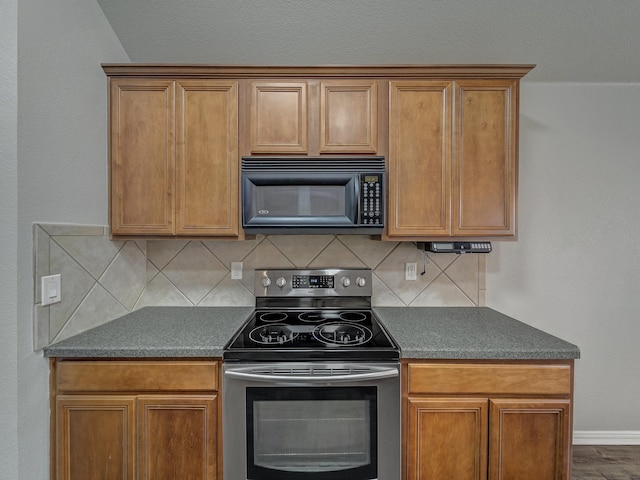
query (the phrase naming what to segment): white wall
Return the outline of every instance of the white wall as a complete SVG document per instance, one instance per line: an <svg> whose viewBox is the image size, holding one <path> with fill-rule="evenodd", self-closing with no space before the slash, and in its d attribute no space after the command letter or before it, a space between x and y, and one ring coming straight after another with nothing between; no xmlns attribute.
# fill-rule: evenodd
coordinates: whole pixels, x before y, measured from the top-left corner
<svg viewBox="0 0 640 480"><path fill-rule="evenodd" d="M640 435L640 289L640 85L530 84L523 82L521 106L519 239L515 243L496 243L494 252L487 257L487 305L578 345L582 358L576 361L575 392L575 431L634 431Z"/></svg>
<svg viewBox="0 0 640 480"><path fill-rule="evenodd" d="M17 0L0 0L0 72L0 226L0 315L0 460L0 479L17 479L18 465L18 448L16 444L18 426L17 422L18 400L17 321L17 263L15 255L17 248L17 27Z"/></svg>
<svg viewBox="0 0 640 480"><path fill-rule="evenodd" d="M80 0L64 0L53 2L42 0L20 0L18 20L18 218L17 251L18 273L17 341L18 381L18 432L19 478L26 480L45 479L49 477L48 453L49 449L48 366L41 352L34 353L32 349L32 223L49 219L59 222L94 224L105 224L107 217L107 153L106 78L100 66L101 62L127 62L128 58L96 2Z"/></svg>

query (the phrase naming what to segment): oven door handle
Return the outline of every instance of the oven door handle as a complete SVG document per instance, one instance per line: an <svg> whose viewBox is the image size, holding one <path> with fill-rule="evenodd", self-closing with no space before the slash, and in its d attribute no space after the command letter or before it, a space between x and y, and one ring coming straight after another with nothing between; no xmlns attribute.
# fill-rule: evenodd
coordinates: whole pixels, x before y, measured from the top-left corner
<svg viewBox="0 0 640 480"><path fill-rule="evenodd" d="M324 375L302 375L270 373L255 373L239 370L228 370L223 374L227 377L237 379L272 383L277 382L290 384L295 383L328 382L360 382L398 377L400 372L395 368L385 368L363 373L355 373Z"/></svg>

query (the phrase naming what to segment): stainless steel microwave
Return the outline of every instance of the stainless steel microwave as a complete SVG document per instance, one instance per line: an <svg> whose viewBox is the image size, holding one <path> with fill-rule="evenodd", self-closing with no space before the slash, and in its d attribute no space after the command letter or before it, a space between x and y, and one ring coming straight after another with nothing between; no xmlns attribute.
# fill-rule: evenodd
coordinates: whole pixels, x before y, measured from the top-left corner
<svg viewBox="0 0 640 480"><path fill-rule="evenodd" d="M382 234L385 222L385 159L379 156L357 157L251 157L242 158L242 220L245 233L285 234Z"/></svg>

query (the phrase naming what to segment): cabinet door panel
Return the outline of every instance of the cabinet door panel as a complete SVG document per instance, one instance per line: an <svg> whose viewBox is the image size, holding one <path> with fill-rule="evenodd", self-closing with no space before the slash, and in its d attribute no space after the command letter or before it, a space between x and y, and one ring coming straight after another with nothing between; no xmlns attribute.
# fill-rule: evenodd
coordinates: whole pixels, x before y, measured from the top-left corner
<svg viewBox="0 0 640 480"><path fill-rule="evenodd" d="M489 480L567 480L570 474L569 459L570 444L569 436L570 400L515 400L490 400L490 447Z"/></svg>
<svg viewBox="0 0 640 480"><path fill-rule="evenodd" d="M450 169L451 165L450 150L451 118L451 82L427 81L391 81L390 100L389 191L388 236L410 236L445 235L450 234Z"/></svg>
<svg viewBox="0 0 640 480"><path fill-rule="evenodd" d="M173 81L128 79L124 80L112 80L110 85L111 135L110 153L111 157L111 199L110 210L112 231L114 235L140 234L171 235L173 228L173 197L175 156L174 95L174 85Z"/></svg>
<svg viewBox="0 0 640 480"><path fill-rule="evenodd" d="M321 81L320 132L320 153L377 153L377 83L373 81L357 81Z"/></svg>
<svg viewBox="0 0 640 480"><path fill-rule="evenodd" d="M56 479L61 480L133 480L135 476L135 401L133 396L71 396L59 395L56 399Z"/></svg>
<svg viewBox="0 0 640 480"><path fill-rule="evenodd" d="M441 398L427 399L410 397L408 401L407 426L407 480L439 480L444 479L467 480L485 480L487 468L487 433L488 403L487 399L445 399Z"/></svg>
<svg viewBox="0 0 640 480"><path fill-rule="evenodd" d="M456 117L453 159L453 188L453 235L515 235L517 164L517 81L478 81L468 80L456 82Z"/></svg>
<svg viewBox="0 0 640 480"><path fill-rule="evenodd" d="M238 119L237 114L238 108L237 81L179 81L177 85L176 99L177 121L176 188L176 235L209 235L238 236Z"/></svg>
<svg viewBox="0 0 640 480"><path fill-rule="evenodd" d="M308 153L308 123L307 100L307 82L251 82L251 153L297 153L304 154Z"/></svg>
<svg viewBox="0 0 640 480"><path fill-rule="evenodd" d="M201 480L212 480L216 478L217 432L217 405L218 399L216 395L188 395L176 397L150 396L138 396L138 437L139 479L144 480L180 479Z"/></svg>

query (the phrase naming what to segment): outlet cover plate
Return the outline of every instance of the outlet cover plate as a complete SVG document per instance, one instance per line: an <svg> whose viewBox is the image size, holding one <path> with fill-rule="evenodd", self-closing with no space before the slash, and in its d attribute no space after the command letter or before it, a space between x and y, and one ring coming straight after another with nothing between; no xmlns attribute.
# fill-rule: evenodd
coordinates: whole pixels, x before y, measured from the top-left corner
<svg viewBox="0 0 640 480"><path fill-rule="evenodd" d="M406 262L405 265L405 280L412 281L417 279L417 263L415 262Z"/></svg>
<svg viewBox="0 0 640 480"><path fill-rule="evenodd" d="M241 280L242 278L242 262L231 262L231 279Z"/></svg>

